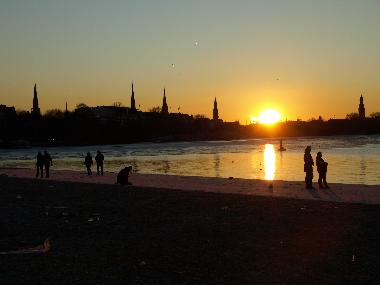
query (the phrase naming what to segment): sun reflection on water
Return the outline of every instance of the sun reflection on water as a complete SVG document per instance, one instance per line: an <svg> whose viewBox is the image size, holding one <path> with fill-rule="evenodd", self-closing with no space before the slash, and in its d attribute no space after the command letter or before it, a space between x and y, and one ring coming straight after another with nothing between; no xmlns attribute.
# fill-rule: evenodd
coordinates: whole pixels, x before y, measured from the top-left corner
<svg viewBox="0 0 380 285"><path fill-rule="evenodd" d="M276 157L274 147L272 144L267 144L265 145L264 156L265 176L265 180L274 180L275 174L275 159Z"/></svg>

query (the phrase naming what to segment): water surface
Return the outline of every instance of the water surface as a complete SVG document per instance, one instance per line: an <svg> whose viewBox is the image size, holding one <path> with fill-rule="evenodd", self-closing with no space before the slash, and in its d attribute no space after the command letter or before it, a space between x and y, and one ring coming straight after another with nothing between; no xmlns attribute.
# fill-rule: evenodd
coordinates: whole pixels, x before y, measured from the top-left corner
<svg viewBox="0 0 380 285"><path fill-rule="evenodd" d="M303 181L304 177L303 166L303 154L306 145L311 145L314 159L318 150L323 153L323 157L329 164L327 177L329 182L364 184L380 184L380 174L379 170L380 160L380 136L351 136L300 138L284 139L285 152L278 151L279 145L279 140L262 139L226 141L183 142L163 143L146 143L122 145L75 147L59 147L47 148L54 160L53 169L84 170L84 156L88 151L95 155L96 150L100 149L105 154L105 170L110 171L118 171L123 165L132 165L135 172L168 174L194 176L251 178L257 179ZM36 148L29 149L0 150L0 167L21 167L34 168L36 152L44 149ZM314 173L316 181L317 174L315 169Z"/></svg>

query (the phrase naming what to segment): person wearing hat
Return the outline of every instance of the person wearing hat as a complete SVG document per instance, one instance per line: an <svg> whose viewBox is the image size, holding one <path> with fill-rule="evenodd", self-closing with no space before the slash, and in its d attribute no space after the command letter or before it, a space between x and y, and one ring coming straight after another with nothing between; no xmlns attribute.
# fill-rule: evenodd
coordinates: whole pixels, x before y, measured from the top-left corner
<svg viewBox="0 0 380 285"><path fill-rule="evenodd" d="M326 180L327 170L328 163L323 160L321 152L318 152L316 158L316 162L317 170L319 174L318 185L319 183L319 188L324 189L322 188L326 188L328 189L329 187Z"/></svg>
<svg viewBox="0 0 380 285"><path fill-rule="evenodd" d="M312 185L313 175L313 167L314 163L313 159L311 155L311 146L307 146L305 149L304 158L304 172L306 173L305 178L306 189L314 189Z"/></svg>

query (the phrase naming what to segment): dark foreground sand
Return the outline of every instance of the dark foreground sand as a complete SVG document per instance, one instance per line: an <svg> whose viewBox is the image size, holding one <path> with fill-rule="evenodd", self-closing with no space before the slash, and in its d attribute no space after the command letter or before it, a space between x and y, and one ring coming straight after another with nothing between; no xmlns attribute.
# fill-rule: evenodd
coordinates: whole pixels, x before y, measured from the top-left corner
<svg viewBox="0 0 380 285"><path fill-rule="evenodd" d="M49 236L51 241L51 250L47 253L7 255L0 255L0 284L365 284L379 284L380 254L380 205L351 204L278 198L127 187L119 186L0 177L0 252L32 247L42 243Z"/></svg>

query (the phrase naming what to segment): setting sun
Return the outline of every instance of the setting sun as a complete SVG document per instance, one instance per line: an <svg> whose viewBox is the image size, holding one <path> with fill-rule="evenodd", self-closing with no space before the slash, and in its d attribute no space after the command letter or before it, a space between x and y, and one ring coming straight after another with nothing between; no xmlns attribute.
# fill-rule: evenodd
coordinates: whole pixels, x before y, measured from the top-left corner
<svg viewBox="0 0 380 285"><path fill-rule="evenodd" d="M260 114L258 119L259 123L264 124L272 124L276 123L280 121L281 117L280 113L278 111L271 109L269 109L264 111Z"/></svg>

